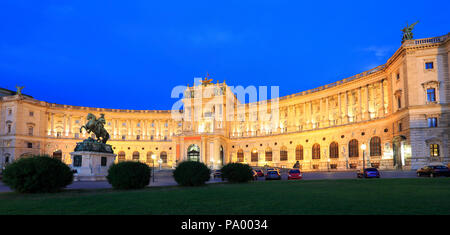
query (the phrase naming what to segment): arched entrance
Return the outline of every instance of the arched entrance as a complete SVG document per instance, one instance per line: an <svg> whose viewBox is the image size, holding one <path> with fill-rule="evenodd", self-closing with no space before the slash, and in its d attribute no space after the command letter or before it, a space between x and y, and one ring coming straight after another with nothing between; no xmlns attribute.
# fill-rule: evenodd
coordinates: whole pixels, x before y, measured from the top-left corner
<svg viewBox="0 0 450 235"><path fill-rule="evenodd" d="M187 150L187 160L192 161L199 161L200 159L200 150L198 145L194 144L193 144L189 146Z"/></svg>
<svg viewBox="0 0 450 235"><path fill-rule="evenodd" d="M62 151L60 150L56 150L58 151L53 152L52 157L61 161L62 159Z"/></svg>
<svg viewBox="0 0 450 235"><path fill-rule="evenodd" d="M223 166L225 164L224 159L224 151L223 146L220 146L220 156L219 157L221 166Z"/></svg>
<svg viewBox="0 0 450 235"><path fill-rule="evenodd" d="M402 149L404 146L406 138L405 136L401 135L402 136L398 136L394 137L393 142L393 164L394 168L401 169L405 164L404 154L402 150Z"/></svg>

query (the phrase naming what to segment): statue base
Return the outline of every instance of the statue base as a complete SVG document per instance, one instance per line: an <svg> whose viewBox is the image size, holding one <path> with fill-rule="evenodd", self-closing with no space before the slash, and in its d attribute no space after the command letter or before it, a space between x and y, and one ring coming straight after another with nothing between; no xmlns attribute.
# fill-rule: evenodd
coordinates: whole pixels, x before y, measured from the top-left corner
<svg viewBox="0 0 450 235"><path fill-rule="evenodd" d="M70 153L72 161L71 167L74 171L74 181L105 181L107 176L109 167L113 164L116 156L116 154L112 153L99 152L85 151L76 151Z"/></svg>

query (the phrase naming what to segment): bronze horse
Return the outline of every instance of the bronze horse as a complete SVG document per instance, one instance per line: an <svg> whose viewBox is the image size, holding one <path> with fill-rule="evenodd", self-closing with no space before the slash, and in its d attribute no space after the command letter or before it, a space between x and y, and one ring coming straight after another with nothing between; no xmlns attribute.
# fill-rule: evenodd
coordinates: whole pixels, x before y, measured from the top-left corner
<svg viewBox="0 0 450 235"><path fill-rule="evenodd" d="M98 120L94 114L89 113L86 118L88 121L85 125L80 127L80 132L81 134L83 127L89 135L92 131L93 132L97 138L97 141L100 142L105 143L109 140L110 136L106 129L105 130L104 125L106 122L104 118L104 114L101 114L100 118Z"/></svg>

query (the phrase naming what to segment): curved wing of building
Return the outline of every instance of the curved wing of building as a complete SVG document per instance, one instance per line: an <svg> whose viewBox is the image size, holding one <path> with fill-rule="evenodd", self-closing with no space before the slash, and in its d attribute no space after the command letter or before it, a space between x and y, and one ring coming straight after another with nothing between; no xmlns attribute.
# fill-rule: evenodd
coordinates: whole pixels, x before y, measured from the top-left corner
<svg viewBox="0 0 450 235"><path fill-rule="evenodd" d="M80 132L80 127L85 124L85 118L88 113L105 114L107 130L112 138L109 142L118 156L116 161L133 160L153 164L152 155L156 155L157 164L161 163L163 167L171 167L184 160L199 160L215 168L229 162L243 162L255 166L292 167L297 161L304 171L325 170L342 170L360 168L363 164L384 169L416 169L426 164L437 162L447 164L449 159L450 114L449 110L450 90L449 76L450 58L450 34L439 37L404 41L402 45L384 65L342 80L310 90L275 99L242 104L238 100L239 95L250 93L250 89L239 90L224 83L213 84L205 79L200 86L187 87L183 100L183 111L126 110L83 107L50 103L3 89L0 96L0 167L18 158L41 154L48 154L71 165L70 155L77 143L88 137L85 132Z"/></svg>

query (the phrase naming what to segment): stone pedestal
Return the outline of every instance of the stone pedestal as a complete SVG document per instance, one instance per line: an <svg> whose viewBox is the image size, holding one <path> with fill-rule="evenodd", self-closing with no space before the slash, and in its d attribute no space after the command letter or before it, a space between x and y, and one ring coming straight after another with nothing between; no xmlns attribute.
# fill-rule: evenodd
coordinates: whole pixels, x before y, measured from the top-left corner
<svg viewBox="0 0 450 235"><path fill-rule="evenodd" d="M109 167L113 164L115 160L116 154L110 153L95 152L85 151L77 151L70 153L72 161L72 169L77 171L74 174L74 181L101 181L106 180L106 175L107 177Z"/></svg>
<svg viewBox="0 0 450 235"><path fill-rule="evenodd" d="M91 138L89 138L81 142L77 143L74 152L70 153L72 161L72 169L76 171L74 174L74 181L99 181L106 180L106 175L107 177L109 167L113 164L117 155L113 153L112 147L110 145L96 141Z"/></svg>

